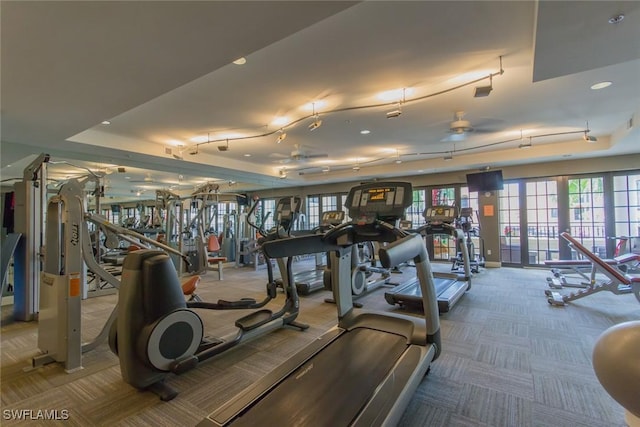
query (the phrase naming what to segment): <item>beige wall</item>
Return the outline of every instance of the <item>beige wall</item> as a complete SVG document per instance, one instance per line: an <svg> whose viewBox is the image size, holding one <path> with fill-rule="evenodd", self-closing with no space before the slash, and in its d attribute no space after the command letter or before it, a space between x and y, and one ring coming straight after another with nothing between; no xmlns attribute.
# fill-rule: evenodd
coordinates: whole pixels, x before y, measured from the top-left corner
<svg viewBox="0 0 640 427"><path fill-rule="evenodd" d="M589 159L553 161L528 165L511 166L501 167L497 166L493 169L502 169L504 180L595 173L610 172L640 169L640 154ZM499 220L498 213L498 198L496 192L487 192L479 195L480 212L480 221L482 225L482 233L484 240L486 261L489 266L499 266L500 260ZM350 182L302 187L293 187L263 191L252 193L264 198L280 197L296 195L303 197L310 195L344 192L348 192L352 186L357 185L360 181L355 180ZM394 178L386 177L380 179L406 181L411 182L416 187L466 183L466 174L478 171L474 170L463 170L461 171ZM484 207L492 204L494 214L486 217Z"/></svg>
<svg viewBox="0 0 640 427"><path fill-rule="evenodd" d="M553 161L528 165L497 167L493 169L502 169L504 179L532 178L602 172L608 172L640 169L640 153L631 155L577 160ZM280 197L295 195L302 196L340 192L348 192L350 188L360 182L356 176L353 181L348 182L300 187L290 187L258 191L251 193L264 198ZM382 177L380 179L405 181L410 182L416 187L449 184L457 184L466 183L466 173L479 172L475 170L460 170L462 171L397 177Z"/></svg>

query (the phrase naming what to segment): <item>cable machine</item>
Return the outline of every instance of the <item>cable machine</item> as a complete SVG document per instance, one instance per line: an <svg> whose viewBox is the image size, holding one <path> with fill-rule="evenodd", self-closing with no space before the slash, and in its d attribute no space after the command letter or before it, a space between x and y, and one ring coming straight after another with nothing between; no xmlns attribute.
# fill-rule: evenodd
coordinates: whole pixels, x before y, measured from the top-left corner
<svg viewBox="0 0 640 427"><path fill-rule="evenodd" d="M117 238L125 240L137 245L151 244L171 253L181 255L177 251L131 230L111 224L101 215L86 213L84 184L98 177L92 176L82 180L71 179L61 186L58 193L50 199L46 209L47 230L46 235L46 245L39 297L38 347L42 353L32 359L32 366L37 367L53 362L63 363L66 372L72 372L82 368L82 354L95 348L107 339L111 325L115 321L116 313L114 309L101 331L92 341L82 343L81 310L81 302L86 292L86 271L87 267L106 282L119 289L120 282L97 262L94 256L88 223L93 223L108 235L117 234ZM99 194L95 195L99 206Z"/></svg>
<svg viewBox="0 0 640 427"><path fill-rule="evenodd" d="M48 154L41 154L24 169L22 181L14 184L15 198L15 233L23 234L14 253L14 319L22 321L30 321L35 319L39 303L38 298L40 285L41 255L45 243L44 228L44 208L46 204L47 164L51 158Z"/></svg>

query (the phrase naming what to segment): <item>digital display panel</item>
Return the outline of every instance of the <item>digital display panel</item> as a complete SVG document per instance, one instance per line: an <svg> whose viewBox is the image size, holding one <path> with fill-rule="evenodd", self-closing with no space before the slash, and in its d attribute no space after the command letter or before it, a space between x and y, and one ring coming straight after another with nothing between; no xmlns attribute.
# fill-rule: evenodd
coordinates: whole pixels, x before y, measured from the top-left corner
<svg viewBox="0 0 640 427"><path fill-rule="evenodd" d="M397 219L403 216L405 208L412 204L412 188L410 183L398 182L380 182L378 183L366 183L356 187L352 188L347 198L346 204L349 208L349 215L353 218L357 218L362 216L383 218L387 220Z"/></svg>
<svg viewBox="0 0 640 427"><path fill-rule="evenodd" d="M383 188L372 188L365 191L367 201L373 203L378 203L393 204L394 200L394 196L395 190L394 188L385 187Z"/></svg>

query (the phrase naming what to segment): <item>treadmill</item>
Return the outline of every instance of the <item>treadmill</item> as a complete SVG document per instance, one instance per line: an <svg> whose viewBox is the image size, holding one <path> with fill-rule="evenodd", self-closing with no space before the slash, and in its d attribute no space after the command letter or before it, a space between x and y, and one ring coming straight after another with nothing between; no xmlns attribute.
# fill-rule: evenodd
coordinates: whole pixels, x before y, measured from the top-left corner
<svg viewBox="0 0 640 427"><path fill-rule="evenodd" d="M323 266L319 267L317 261L315 269L303 271L294 274L293 277L298 294L306 296L314 292L325 288L324 277L327 266ZM345 216L345 211L333 210L335 211L324 211L321 218L320 226L313 230L313 234L324 234L329 230L343 223ZM276 285L282 288L282 279L276 279ZM299 236L304 233L294 232L292 234ZM329 255L327 255L327 261L329 264ZM321 256L321 254L316 254L316 257Z"/></svg>
<svg viewBox="0 0 640 427"><path fill-rule="evenodd" d="M427 223L416 231L423 235L446 234L454 237L458 250L462 253L463 263L463 274L433 272L439 313L447 313L455 304L471 287L471 277L470 260L466 238L463 231L453 226L457 217L456 208L452 206L435 206L426 209L423 214ZM422 294L417 278L413 278L385 293L385 300L392 305L398 304L402 307L406 306L415 309L420 309L422 305Z"/></svg>
<svg viewBox="0 0 640 427"><path fill-rule="evenodd" d="M431 269L426 248L420 235L408 233L390 224L398 220L412 201L412 184L397 182L377 182L358 186L350 190L346 203L353 221L341 225L324 234L295 237L265 243L262 250L270 258L288 257L302 254L331 251L331 271L338 314L338 324L253 385L249 387L204 419L198 426L254 426L258 425L311 426L325 425L366 427L397 424L418 385L426 374L430 365L440 354L440 330ZM353 307L351 291L351 246L367 239L391 243L379 251L381 263L388 267L410 260L414 261L423 295L424 317L362 310Z"/></svg>

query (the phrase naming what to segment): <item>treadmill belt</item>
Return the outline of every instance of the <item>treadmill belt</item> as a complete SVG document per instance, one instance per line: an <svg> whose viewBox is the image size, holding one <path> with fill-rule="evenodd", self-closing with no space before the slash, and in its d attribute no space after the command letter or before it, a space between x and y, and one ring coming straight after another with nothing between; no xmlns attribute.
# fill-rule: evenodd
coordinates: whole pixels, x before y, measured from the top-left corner
<svg viewBox="0 0 640 427"><path fill-rule="evenodd" d="M345 426L351 423L371 397L374 391L407 348L406 339L401 336L363 328L358 328L344 334L321 352L298 368L245 414L236 420L234 425L254 427L258 425L271 426L316 426L320 425L333 426Z"/></svg>

